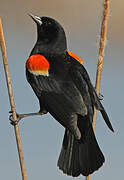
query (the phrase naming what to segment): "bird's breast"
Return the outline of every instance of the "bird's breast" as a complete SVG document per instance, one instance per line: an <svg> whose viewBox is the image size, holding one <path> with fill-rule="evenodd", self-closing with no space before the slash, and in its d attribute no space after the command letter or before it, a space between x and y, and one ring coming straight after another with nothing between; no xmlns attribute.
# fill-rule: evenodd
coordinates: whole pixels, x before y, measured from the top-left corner
<svg viewBox="0 0 124 180"><path fill-rule="evenodd" d="M32 74L37 75L49 76L49 71L50 65L48 61L44 56L39 54L36 54L31 56L27 59L26 63L26 67Z"/></svg>

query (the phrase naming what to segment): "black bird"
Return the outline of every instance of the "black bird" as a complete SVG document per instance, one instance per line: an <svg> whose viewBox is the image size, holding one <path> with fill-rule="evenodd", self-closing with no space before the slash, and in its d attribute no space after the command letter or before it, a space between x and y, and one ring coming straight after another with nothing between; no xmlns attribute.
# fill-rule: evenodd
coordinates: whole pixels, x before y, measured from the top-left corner
<svg viewBox="0 0 124 180"><path fill-rule="evenodd" d="M58 167L66 174L75 177L79 176L81 174L86 176L92 173L100 168L103 164L105 160L103 154L100 149L95 137L93 130L92 125L94 110L94 106L100 111L108 127L113 131L114 131L110 122L107 114L97 95L95 90L91 82L88 74L86 70L81 63L83 61L74 54L67 50L67 46L65 33L63 27L55 20L49 17L40 17L30 14L31 17L35 22L37 26L37 40L35 45L31 52L30 56L26 62L26 74L27 80L31 86L39 100L40 107L40 111L37 113L33 113L30 115L43 114L49 112L60 124L65 127L65 133L62 147L58 162ZM20 115L19 118L29 115Z"/></svg>

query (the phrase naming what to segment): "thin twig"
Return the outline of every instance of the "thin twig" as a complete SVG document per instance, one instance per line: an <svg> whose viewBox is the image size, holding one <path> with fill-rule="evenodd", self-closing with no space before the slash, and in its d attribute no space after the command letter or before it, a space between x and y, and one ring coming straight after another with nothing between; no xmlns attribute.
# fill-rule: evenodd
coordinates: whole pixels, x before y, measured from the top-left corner
<svg viewBox="0 0 124 180"><path fill-rule="evenodd" d="M96 80L96 86L95 84L96 91L99 97L100 86L101 78L102 67L103 65L104 54L106 41L107 29L108 22L109 10L110 0L104 0L104 5L103 14L101 28L100 41L99 46L98 61L97 69ZM94 110L93 125L92 123L93 127L93 128L95 132L96 123L97 111L95 108ZM90 176L88 176L87 175L86 180L90 180Z"/></svg>
<svg viewBox="0 0 124 180"><path fill-rule="evenodd" d="M6 52L6 48L5 43L3 31L1 17L0 19L0 44L2 53L3 61L4 68L6 79L6 80L8 91L10 103L11 108L13 116L13 118L16 122L17 118L15 106L13 94L11 81L10 79L10 75L8 65ZM20 135L18 124L17 124L13 126L15 127L14 128L16 139L18 152L20 164L21 169L22 177L23 180L27 180L26 172L26 168L25 167L23 154L22 149Z"/></svg>

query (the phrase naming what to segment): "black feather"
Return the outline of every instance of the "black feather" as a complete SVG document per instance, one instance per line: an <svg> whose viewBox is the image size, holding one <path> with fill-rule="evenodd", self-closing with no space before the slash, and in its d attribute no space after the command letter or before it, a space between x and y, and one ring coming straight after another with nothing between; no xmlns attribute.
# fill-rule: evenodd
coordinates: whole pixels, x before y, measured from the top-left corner
<svg viewBox="0 0 124 180"><path fill-rule="evenodd" d="M80 92L85 99L86 99L85 103L87 103L87 105L93 108L94 105L98 111L99 110L101 113L105 122L109 128L110 130L114 132L114 130L107 114L101 102L100 101L99 97L97 95L96 91L91 82L88 74L83 65L81 65L75 61L74 60L71 56L70 58L73 59L71 63L75 65L72 65L71 72L73 79L74 82L80 91ZM84 93L84 89L87 89L87 93L86 90ZM89 92L89 97L88 99L88 94ZM90 100L88 100L89 98L90 98ZM91 99L91 103L90 102Z"/></svg>
<svg viewBox="0 0 124 180"><path fill-rule="evenodd" d="M63 146L59 157L58 163L58 167L65 173L74 177L76 177L80 175L81 174L85 176L86 176L93 173L94 171L99 169L103 164L105 160L103 155L99 147L94 134L91 123L89 126L87 132L86 132L84 128L86 128L87 125L85 124L88 124L83 121L87 120L87 117L83 118L80 117L78 124L79 128L80 126L80 131L82 131L82 137L80 140L76 140L74 136L70 132L66 130L63 142Z"/></svg>

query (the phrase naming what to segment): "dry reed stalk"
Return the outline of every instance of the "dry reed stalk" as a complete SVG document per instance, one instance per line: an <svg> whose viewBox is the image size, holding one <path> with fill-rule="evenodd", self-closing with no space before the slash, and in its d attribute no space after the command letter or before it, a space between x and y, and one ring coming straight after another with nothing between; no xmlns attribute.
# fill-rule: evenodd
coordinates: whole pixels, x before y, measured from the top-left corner
<svg viewBox="0 0 124 180"><path fill-rule="evenodd" d="M104 5L103 14L101 28L100 41L99 46L98 61L97 69L96 78L96 83L95 85L96 91L99 97L100 85L101 79L101 75L103 63L104 55L106 40L107 30L108 20L109 12L110 0L104 0ZM95 131L96 123L97 112L96 108L94 108L94 112L93 123L92 123L94 131ZM86 180L90 180L90 175L86 177Z"/></svg>
<svg viewBox="0 0 124 180"><path fill-rule="evenodd" d="M10 78L9 68L8 67L6 48L4 37L4 35L3 31L1 17L0 19L0 43L1 49L3 60L4 69L5 73L7 86L8 90L9 97L11 109L12 111L13 118L16 122L17 118L15 106L13 94L11 81ZM16 124L15 126L14 124L14 129L15 133L17 146L19 158L21 170L22 176L22 180L27 180L26 172L26 168L25 167L23 154L22 149L20 135L18 124Z"/></svg>

